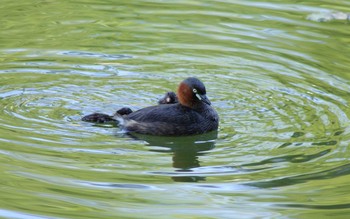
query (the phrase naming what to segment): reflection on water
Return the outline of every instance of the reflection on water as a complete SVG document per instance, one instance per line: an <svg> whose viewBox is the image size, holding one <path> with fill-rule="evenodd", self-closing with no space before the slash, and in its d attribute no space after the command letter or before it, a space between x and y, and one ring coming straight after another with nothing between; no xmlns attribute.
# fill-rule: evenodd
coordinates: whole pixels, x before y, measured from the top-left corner
<svg viewBox="0 0 350 219"><path fill-rule="evenodd" d="M190 136L182 137L174 137L152 136L147 135L133 134L133 137L146 142L147 146L151 147L150 151L158 152L163 153L171 153L172 155L173 166L176 170L176 173L169 174L174 181L179 182L190 182L205 181L205 177L201 176L197 176L193 169L194 168L200 167L200 162L199 157L204 154L209 153L215 146L215 141L217 138L218 134L217 130L206 134Z"/></svg>

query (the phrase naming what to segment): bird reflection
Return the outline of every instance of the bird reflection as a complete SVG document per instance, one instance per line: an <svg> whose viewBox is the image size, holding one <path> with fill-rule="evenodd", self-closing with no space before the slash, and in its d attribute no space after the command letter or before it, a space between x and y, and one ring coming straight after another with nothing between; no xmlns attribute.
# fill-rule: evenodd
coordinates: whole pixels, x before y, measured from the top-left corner
<svg viewBox="0 0 350 219"><path fill-rule="evenodd" d="M215 141L218 135L217 131L213 131L205 134L192 136L178 137L174 137L152 136L147 135L133 134L132 137L142 140L146 141L148 146L150 146L150 151L165 153L173 153L173 162L172 166L176 169L177 174L175 174L171 177L173 181L180 182L192 182L205 181L205 177L195 175L191 173L193 168L200 167L199 157L209 151L215 147Z"/></svg>

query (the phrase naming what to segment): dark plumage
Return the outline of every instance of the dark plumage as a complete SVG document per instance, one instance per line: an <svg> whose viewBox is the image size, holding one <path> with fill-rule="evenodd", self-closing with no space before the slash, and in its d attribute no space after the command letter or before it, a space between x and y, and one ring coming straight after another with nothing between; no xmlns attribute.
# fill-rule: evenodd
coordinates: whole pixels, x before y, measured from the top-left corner
<svg viewBox="0 0 350 219"><path fill-rule="evenodd" d="M127 115L133 112L130 108L126 107L124 107L116 111L116 114L123 115Z"/></svg>
<svg viewBox="0 0 350 219"><path fill-rule="evenodd" d="M173 92L167 92L164 97L159 100L158 103L161 104L169 104L178 103L178 99L175 93Z"/></svg>
<svg viewBox="0 0 350 219"><path fill-rule="evenodd" d="M95 113L87 115L82 118L82 121L96 123L104 123L115 122L116 120L114 117L117 115L122 116L127 115L133 112L130 108L126 107L124 107L116 111L116 113L112 116L102 113ZM167 92L163 98L158 101L159 104L170 104L177 103L178 101L175 93L173 92Z"/></svg>
<svg viewBox="0 0 350 219"><path fill-rule="evenodd" d="M81 119L84 121L101 123L114 121L118 120L122 128L127 131L133 133L133 132L143 134L167 136L177 136L199 134L211 131L218 129L219 119L217 112L212 108L209 100L206 95L206 89L204 85L198 78L190 77L181 82L177 91L177 95L173 92L167 92L163 98L158 101L159 105L144 108L133 112L130 108L124 107L117 111L113 117L102 113L96 113L85 116Z"/></svg>
<svg viewBox="0 0 350 219"><path fill-rule="evenodd" d="M218 129L218 115L214 109L210 106L210 102L206 96L206 90L204 84L196 78L188 78L181 83L180 84L178 90L178 97L179 103L169 104L163 104L144 108L125 116L120 117L122 126L126 131L154 135L165 135L174 136L199 134Z"/></svg>
<svg viewBox="0 0 350 219"><path fill-rule="evenodd" d="M82 121L89 122L100 123L115 122L116 120L112 118L114 117L106 114L100 113L94 113L92 114L87 115L82 118Z"/></svg>

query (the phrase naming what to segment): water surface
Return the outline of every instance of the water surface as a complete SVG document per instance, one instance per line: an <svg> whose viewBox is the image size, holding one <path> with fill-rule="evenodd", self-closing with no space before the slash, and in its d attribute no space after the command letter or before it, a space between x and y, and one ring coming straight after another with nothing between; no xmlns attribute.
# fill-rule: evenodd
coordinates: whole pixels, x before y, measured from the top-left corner
<svg viewBox="0 0 350 219"><path fill-rule="evenodd" d="M349 12L350 4L346 1L311 3L307 1L186 1L169 2L165 1L36 1L20 2L4 0L0 9L1 17L0 38L0 142L1 179L0 217L11 218L266 218L346 217L350 212L349 184L350 164L349 94L350 76L349 26L348 21L316 22L305 19L312 13L339 11ZM178 83L188 76L196 76L205 83L210 100L220 115L220 127L217 133L177 138L164 138L144 136L127 136L111 125L94 125L80 121L83 115L95 112L113 114L116 109L126 106L136 109L155 104L165 92L176 89Z"/></svg>

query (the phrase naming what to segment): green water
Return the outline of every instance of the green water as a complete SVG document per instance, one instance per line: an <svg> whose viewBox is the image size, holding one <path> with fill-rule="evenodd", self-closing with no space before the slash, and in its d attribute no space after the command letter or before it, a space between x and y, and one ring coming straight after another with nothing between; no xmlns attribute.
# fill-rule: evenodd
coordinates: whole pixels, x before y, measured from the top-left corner
<svg viewBox="0 0 350 219"><path fill-rule="evenodd" d="M125 1L15 1L3 0L0 7L0 170L0 217L5 218L315 218L347 218L350 213L350 152L348 148L350 141L350 70L350 30L348 21L316 22L305 19L309 14L336 10L350 13L348 1L259 1ZM80 121L82 116L94 112L113 113L116 109L126 106L136 109L155 104L165 92L176 89L178 83L188 76L197 76L205 83L210 100L220 116L220 125L218 133L182 138L158 138L143 136L132 138L119 132L118 128L108 125L96 126Z"/></svg>

